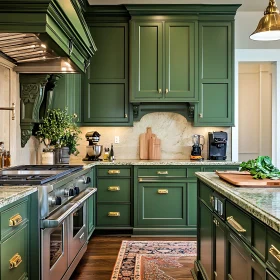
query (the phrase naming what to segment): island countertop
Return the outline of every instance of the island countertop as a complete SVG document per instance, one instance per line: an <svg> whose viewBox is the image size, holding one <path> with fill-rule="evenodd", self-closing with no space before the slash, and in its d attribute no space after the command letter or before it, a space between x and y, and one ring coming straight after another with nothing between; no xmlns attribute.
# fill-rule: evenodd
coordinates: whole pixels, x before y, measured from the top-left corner
<svg viewBox="0 0 280 280"><path fill-rule="evenodd" d="M167 165L174 166L193 166L193 165L197 166L218 165L216 166L234 165L239 166L240 162L227 161L205 160L201 161L185 160L174 160L170 159L160 160L143 160L125 159L115 160L114 162L104 161L83 161L80 159L75 159L71 158L70 164L80 164L92 167L92 166L113 165L122 165L143 166L147 165L148 166L156 165L169 166Z"/></svg>
<svg viewBox="0 0 280 280"><path fill-rule="evenodd" d="M202 181L211 187L219 193L223 195L249 213L269 226L275 230L280 233L280 188L246 188L236 187L228 183L221 179L213 172L196 172L197 177Z"/></svg>
<svg viewBox="0 0 280 280"><path fill-rule="evenodd" d="M0 189L0 208L1 208L16 201L33 193L37 191L37 187L31 186L1 186Z"/></svg>

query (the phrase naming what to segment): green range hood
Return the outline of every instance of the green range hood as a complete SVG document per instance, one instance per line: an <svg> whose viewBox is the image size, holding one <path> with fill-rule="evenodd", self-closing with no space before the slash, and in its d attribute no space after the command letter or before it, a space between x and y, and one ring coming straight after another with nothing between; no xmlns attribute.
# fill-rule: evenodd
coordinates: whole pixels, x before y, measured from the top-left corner
<svg viewBox="0 0 280 280"><path fill-rule="evenodd" d="M82 8L77 0L0 0L0 53L16 64L15 71L23 73L54 73L85 72L89 64L90 59L97 50L83 16Z"/></svg>

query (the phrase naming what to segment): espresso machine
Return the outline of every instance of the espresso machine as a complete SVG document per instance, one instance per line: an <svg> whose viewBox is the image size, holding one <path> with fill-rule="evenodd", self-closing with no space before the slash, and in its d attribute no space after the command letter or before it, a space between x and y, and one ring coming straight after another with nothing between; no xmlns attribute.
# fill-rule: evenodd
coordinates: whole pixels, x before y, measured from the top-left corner
<svg viewBox="0 0 280 280"><path fill-rule="evenodd" d="M203 150L203 146L205 142L205 140L204 136L196 134L192 136L192 138L193 144L190 159L193 160L203 160L202 156L201 155L201 151Z"/></svg>
<svg viewBox="0 0 280 280"><path fill-rule="evenodd" d="M227 137L227 133L222 131L218 132L209 132L208 135L208 142L209 140L208 147L208 159L211 160L226 160Z"/></svg>
<svg viewBox="0 0 280 280"><path fill-rule="evenodd" d="M92 132L87 132L85 136L87 141L89 142L89 145L87 146L86 147L87 154L83 161L100 161L103 159L99 159L99 158L102 153L103 147L104 146L96 144L99 142L100 138L101 135L96 131L90 131Z"/></svg>

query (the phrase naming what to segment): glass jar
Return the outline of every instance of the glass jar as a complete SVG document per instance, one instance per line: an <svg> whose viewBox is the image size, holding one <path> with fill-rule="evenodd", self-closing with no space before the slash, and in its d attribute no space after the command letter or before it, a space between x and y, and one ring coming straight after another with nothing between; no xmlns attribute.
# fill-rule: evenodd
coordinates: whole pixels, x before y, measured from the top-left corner
<svg viewBox="0 0 280 280"><path fill-rule="evenodd" d="M54 151L51 149L43 149L42 156L42 164L54 164Z"/></svg>

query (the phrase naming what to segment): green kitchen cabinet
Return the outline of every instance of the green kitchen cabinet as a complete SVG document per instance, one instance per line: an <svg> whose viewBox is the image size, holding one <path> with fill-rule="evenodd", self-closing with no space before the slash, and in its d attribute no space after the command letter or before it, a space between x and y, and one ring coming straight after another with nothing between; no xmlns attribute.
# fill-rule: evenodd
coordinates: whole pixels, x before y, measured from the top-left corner
<svg viewBox="0 0 280 280"><path fill-rule="evenodd" d="M62 110L66 108L68 109L68 113L72 115L75 114L77 115L77 123L80 123L82 118L81 113L81 74L62 74L61 78L57 82L53 92L53 98L51 106L52 109L56 109L58 108Z"/></svg>
<svg viewBox="0 0 280 280"><path fill-rule="evenodd" d="M183 20L178 21L158 20L156 17L152 20L132 20L130 23L130 43L131 47L130 58L130 102L160 102L197 101L197 87L196 89L197 65L197 23Z"/></svg>
<svg viewBox="0 0 280 280"><path fill-rule="evenodd" d="M211 21L199 22L199 76L199 103L195 105L194 126L234 126L234 87L233 83L234 79L234 21L219 22Z"/></svg>
<svg viewBox="0 0 280 280"><path fill-rule="evenodd" d="M95 229L96 223L96 193L88 199L87 205L88 209L88 239L90 239L90 238L93 233Z"/></svg>
<svg viewBox="0 0 280 280"><path fill-rule="evenodd" d="M82 100L83 108L83 125L88 126L92 125L97 126L132 126L131 112L129 103L128 90L128 23L89 23L91 34L98 48L98 52L90 59L91 63L87 72L84 76Z"/></svg>

